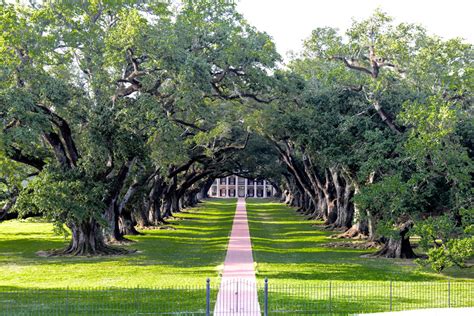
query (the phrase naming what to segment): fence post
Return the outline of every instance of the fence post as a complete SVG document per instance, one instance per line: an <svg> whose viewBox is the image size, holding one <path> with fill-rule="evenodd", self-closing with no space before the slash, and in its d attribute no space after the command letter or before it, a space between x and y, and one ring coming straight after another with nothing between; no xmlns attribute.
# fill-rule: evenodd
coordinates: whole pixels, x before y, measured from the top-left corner
<svg viewBox="0 0 474 316"><path fill-rule="evenodd" d="M264 316L268 316L268 278L265 278L264 289Z"/></svg>
<svg viewBox="0 0 474 316"><path fill-rule="evenodd" d="M65 311L65 315L68 315L69 311L68 310L69 292L69 288L67 285L66 290L66 298Z"/></svg>
<svg viewBox="0 0 474 316"><path fill-rule="evenodd" d="M210 316L210 280L211 279L207 278L206 283L206 316Z"/></svg>
<svg viewBox="0 0 474 316"><path fill-rule="evenodd" d="M390 311L392 311L392 307L393 293L393 288L392 283L393 283L391 279L390 282Z"/></svg>
<svg viewBox="0 0 474 316"><path fill-rule="evenodd" d="M331 315L332 311L332 281L330 281L329 284L329 312Z"/></svg>
<svg viewBox="0 0 474 316"><path fill-rule="evenodd" d="M448 308L452 307L451 306L451 288L450 279L448 276Z"/></svg>

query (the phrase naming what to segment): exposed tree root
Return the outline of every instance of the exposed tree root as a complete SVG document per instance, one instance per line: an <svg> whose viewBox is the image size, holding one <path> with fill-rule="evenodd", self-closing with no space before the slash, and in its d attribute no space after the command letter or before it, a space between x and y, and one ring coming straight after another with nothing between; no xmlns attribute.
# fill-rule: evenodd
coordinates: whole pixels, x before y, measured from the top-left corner
<svg viewBox="0 0 474 316"><path fill-rule="evenodd" d="M176 228L168 225L154 225L152 226L148 226L140 227L140 230L176 230Z"/></svg>
<svg viewBox="0 0 474 316"><path fill-rule="evenodd" d="M416 258L418 257L413 251L410 241L409 236L407 236L408 231L412 228L414 224L413 221L410 220L399 226L399 238L394 238L392 237L387 240L382 248L370 256L375 257L395 258L408 259Z"/></svg>
<svg viewBox="0 0 474 316"><path fill-rule="evenodd" d="M162 230L178 230L174 227L165 225L163 226L161 226L157 229Z"/></svg>
<svg viewBox="0 0 474 316"><path fill-rule="evenodd" d="M125 235L135 236L139 235L143 235L144 234L137 230L136 229L134 226L132 226L128 228L122 233Z"/></svg>
<svg viewBox="0 0 474 316"><path fill-rule="evenodd" d="M128 245L136 242L134 241L124 237L119 238L121 239L115 240L109 240L106 242L110 245Z"/></svg>
<svg viewBox="0 0 474 316"><path fill-rule="evenodd" d="M181 217L170 216L172 217L168 217L167 220L181 221L184 219ZM176 225L176 223L172 223L166 222L166 224L169 224Z"/></svg>
<svg viewBox="0 0 474 316"><path fill-rule="evenodd" d="M335 242L324 244L325 247L334 248L342 248L361 249L376 249L380 248L380 244L376 242L371 241L369 242Z"/></svg>
<svg viewBox="0 0 474 316"><path fill-rule="evenodd" d="M136 252L136 250L131 250L112 246L104 245L99 248L93 249L90 247L82 247L74 249L70 247L70 246L64 249L57 249L46 251L39 251L36 253L38 256L45 257L68 256L74 257L75 256L84 256L88 257L99 256L117 256L130 254Z"/></svg>
<svg viewBox="0 0 474 316"><path fill-rule="evenodd" d="M370 255L372 257L396 258L403 259L411 259L418 258L418 257L413 251L411 247L408 248L399 244L403 243L399 241L394 241L390 240L389 242L385 243L385 244L380 250L375 253Z"/></svg>
<svg viewBox="0 0 474 316"><path fill-rule="evenodd" d="M324 219L322 215L319 213L317 214L313 214L307 217L308 220L322 220Z"/></svg>
<svg viewBox="0 0 474 316"><path fill-rule="evenodd" d="M331 238L346 239L367 239L368 237L367 235L363 234L360 230L353 226L354 227L352 227L344 232L344 233L331 236L330 235Z"/></svg>

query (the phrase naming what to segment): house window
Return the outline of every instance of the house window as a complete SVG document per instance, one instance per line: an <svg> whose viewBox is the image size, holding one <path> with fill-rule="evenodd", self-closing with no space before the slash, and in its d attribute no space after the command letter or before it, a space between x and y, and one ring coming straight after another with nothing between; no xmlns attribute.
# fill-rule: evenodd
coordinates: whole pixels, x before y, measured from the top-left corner
<svg viewBox="0 0 474 316"><path fill-rule="evenodd" d="M254 185L254 180L252 179L247 179L247 184L250 185Z"/></svg>
<svg viewBox="0 0 474 316"><path fill-rule="evenodd" d="M221 186L222 184L225 185L226 183L226 178L221 178L220 181Z"/></svg>
<svg viewBox="0 0 474 316"><path fill-rule="evenodd" d="M226 197L226 190L227 189L224 188L220 189L220 197Z"/></svg>
<svg viewBox="0 0 474 316"><path fill-rule="evenodd" d="M257 180L256 183L257 181L257 185L263 185L264 183L264 181L262 180Z"/></svg>
<svg viewBox="0 0 474 316"><path fill-rule="evenodd" d="M238 184L240 185L244 185L245 183L245 178L239 177L238 180Z"/></svg>
<svg viewBox="0 0 474 316"><path fill-rule="evenodd" d="M229 193L228 191L229 194L229 197L235 197L235 189L229 189Z"/></svg>
<svg viewBox="0 0 474 316"><path fill-rule="evenodd" d="M212 186L211 191L211 195L213 196L217 196L217 187L216 186Z"/></svg>
<svg viewBox="0 0 474 316"><path fill-rule="evenodd" d="M229 183L227 184L231 185L235 185L235 178L236 177L233 176L229 177Z"/></svg>
<svg viewBox="0 0 474 316"><path fill-rule="evenodd" d="M261 188L257 189L257 197L263 197L263 190L264 189Z"/></svg>

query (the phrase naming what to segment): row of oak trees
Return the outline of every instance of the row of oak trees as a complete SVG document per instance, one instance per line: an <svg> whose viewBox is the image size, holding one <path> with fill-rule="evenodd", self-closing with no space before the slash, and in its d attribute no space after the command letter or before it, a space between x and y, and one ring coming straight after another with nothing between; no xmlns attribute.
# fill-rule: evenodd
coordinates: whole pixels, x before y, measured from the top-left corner
<svg viewBox="0 0 474 316"><path fill-rule="evenodd" d="M158 226L184 207L195 205L207 192L214 179L235 173L245 176L268 178L281 192L282 200L297 208L309 218L323 220L327 227L341 231L340 237L369 239L384 245L375 255L402 258L416 257L410 244L410 235L420 235L420 245L428 250L428 261L437 271L454 264L461 266L472 254L473 209L472 205L473 143L472 94L473 78L472 46L461 39L444 40L413 24L396 24L382 11L354 24L343 34L333 28L316 28L304 43L303 50L284 65L270 37L250 26L228 1L139 2L84 2L80 5L58 2L30 5L2 5L0 116L3 125L0 136L1 216L41 214L54 222L57 230L72 233L70 246L50 254L91 255L127 252L114 244L127 241L125 234L137 234L136 227Z"/></svg>

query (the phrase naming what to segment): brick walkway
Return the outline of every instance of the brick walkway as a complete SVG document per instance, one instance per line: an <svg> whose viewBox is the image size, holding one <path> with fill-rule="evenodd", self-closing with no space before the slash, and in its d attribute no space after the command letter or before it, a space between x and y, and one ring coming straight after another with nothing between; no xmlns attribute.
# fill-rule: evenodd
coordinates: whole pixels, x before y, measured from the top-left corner
<svg viewBox="0 0 474 316"><path fill-rule="evenodd" d="M260 307L258 302L255 271L248 223L245 199L239 198L237 204L232 230L227 250L221 283L214 311L214 315L245 315L247 316L260 315Z"/></svg>

